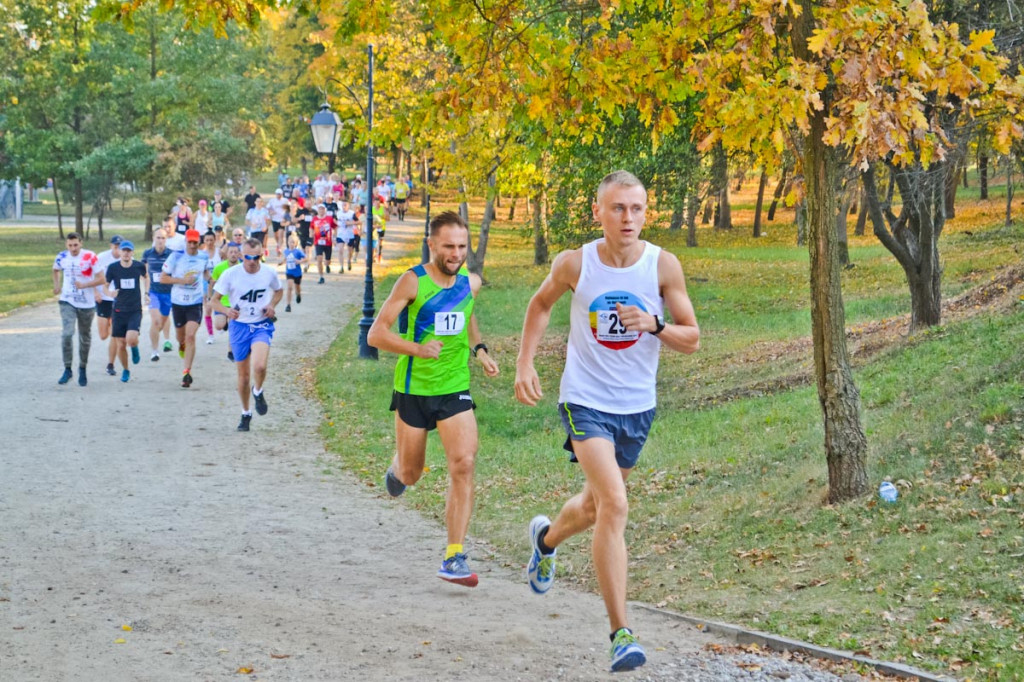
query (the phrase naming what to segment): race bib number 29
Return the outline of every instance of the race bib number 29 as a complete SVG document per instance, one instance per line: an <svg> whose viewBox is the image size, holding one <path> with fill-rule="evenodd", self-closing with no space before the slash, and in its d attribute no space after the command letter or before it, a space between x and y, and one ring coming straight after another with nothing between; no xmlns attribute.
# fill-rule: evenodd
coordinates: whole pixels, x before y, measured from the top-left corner
<svg viewBox="0 0 1024 682"><path fill-rule="evenodd" d="M612 342L621 341L633 341L639 338L639 331L630 331L623 325L616 310L597 311L597 326L596 337L598 341L608 341Z"/></svg>
<svg viewBox="0 0 1024 682"><path fill-rule="evenodd" d="M434 334L438 336L453 336L461 333L465 325L465 313L461 311L435 312L434 329Z"/></svg>

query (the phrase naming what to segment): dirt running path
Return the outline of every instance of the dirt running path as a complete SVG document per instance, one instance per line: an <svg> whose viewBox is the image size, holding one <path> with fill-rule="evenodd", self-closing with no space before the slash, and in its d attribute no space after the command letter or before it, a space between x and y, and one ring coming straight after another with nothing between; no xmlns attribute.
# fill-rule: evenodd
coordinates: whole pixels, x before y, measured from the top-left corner
<svg viewBox="0 0 1024 682"><path fill-rule="evenodd" d="M324 446L317 433L318 406L304 397L297 370L328 347L343 320L356 313L363 292L361 267L319 286L308 276L304 303L280 315L267 386L270 414L255 418L251 434L234 432L239 412L225 336L198 348L192 389L179 389L180 363L175 352L150 363L145 333L143 359L127 385L103 372L107 346L94 335L88 387L55 384L61 369L58 308L52 301L0 319L2 445L0 449L0 679L9 681L232 680L593 680L605 676L608 662L604 609L598 597L557 587L542 599L531 594L521 575L476 557L481 586L472 590L449 585L434 577L444 531L399 504L372 494L348 476L320 475ZM630 679L676 679L675 668L711 639L687 625L635 608L631 616L651 655L649 666ZM406 245L397 246L402 228L389 229L389 248L408 248L419 241L415 226L405 229Z"/></svg>

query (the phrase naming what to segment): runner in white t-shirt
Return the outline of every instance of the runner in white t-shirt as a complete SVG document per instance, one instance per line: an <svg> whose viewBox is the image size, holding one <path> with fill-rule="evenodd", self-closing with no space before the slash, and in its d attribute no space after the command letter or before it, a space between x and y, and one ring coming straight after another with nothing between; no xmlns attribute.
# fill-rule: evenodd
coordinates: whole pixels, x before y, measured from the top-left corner
<svg viewBox="0 0 1024 682"><path fill-rule="evenodd" d="M219 297L212 299L214 309L229 317L229 338L238 373L237 389L242 405L242 415L237 431L249 432L252 414L249 408L250 392L254 399L256 412L261 416L267 414L268 408L263 389L276 316L275 307L283 296L282 286L275 269L262 263L263 249L261 240L251 238L245 242L242 252L242 267L229 268L216 282L214 289L217 293L227 296L230 306L225 306Z"/></svg>
<svg viewBox="0 0 1024 682"><path fill-rule="evenodd" d="M58 295L62 325L62 350L65 369L58 383L64 385L72 378L73 338L77 324L79 344L79 386L87 386L86 368L91 342L91 331L96 305L94 290L83 285L93 279L97 258L94 252L82 248L81 237L73 232L66 236L66 250L57 255L53 267L53 294Z"/></svg>
<svg viewBox="0 0 1024 682"><path fill-rule="evenodd" d="M114 297L110 293L104 277L103 282L96 287L97 305L96 313L97 329L100 340L106 341L110 336ZM97 264L95 268L97 275L103 275L111 264L120 260L120 244L123 238L118 235L113 235L110 240L111 248L97 255ZM106 367L107 375L115 376L114 363L116 352L116 344L112 342L108 344L108 363Z"/></svg>

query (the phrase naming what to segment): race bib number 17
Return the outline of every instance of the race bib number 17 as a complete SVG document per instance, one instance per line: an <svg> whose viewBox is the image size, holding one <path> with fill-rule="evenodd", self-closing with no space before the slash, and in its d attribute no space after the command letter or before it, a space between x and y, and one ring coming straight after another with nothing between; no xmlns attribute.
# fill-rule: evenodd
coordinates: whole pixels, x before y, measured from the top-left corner
<svg viewBox="0 0 1024 682"><path fill-rule="evenodd" d="M461 311L435 312L434 329L434 334L438 336L452 336L461 333L465 325L465 313Z"/></svg>

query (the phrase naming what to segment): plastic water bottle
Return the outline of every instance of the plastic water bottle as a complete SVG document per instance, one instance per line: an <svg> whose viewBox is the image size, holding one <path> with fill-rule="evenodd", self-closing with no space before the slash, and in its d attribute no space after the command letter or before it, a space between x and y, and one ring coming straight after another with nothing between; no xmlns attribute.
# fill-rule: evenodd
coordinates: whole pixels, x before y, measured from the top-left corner
<svg viewBox="0 0 1024 682"><path fill-rule="evenodd" d="M884 502L891 503L896 503L898 496L898 490L895 485L889 481L883 481L879 487L878 495Z"/></svg>

